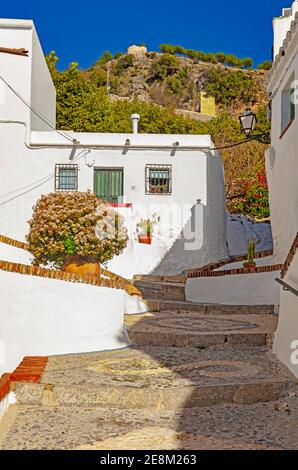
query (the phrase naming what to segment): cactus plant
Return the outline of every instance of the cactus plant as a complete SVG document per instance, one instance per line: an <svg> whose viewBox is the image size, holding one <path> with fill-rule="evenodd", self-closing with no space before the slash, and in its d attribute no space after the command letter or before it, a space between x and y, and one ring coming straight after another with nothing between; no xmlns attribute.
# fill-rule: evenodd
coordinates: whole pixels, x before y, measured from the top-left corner
<svg viewBox="0 0 298 470"><path fill-rule="evenodd" d="M247 253L247 261L243 263L243 266L246 267L252 267L256 266L256 262L254 261L256 250L257 241L253 239L252 239L248 242Z"/></svg>

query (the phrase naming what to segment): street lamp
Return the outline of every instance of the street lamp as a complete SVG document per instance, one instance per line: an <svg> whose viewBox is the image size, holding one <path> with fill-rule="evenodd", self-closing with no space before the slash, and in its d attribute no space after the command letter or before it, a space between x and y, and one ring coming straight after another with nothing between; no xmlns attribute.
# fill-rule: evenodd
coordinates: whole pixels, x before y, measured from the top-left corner
<svg viewBox="0 0 298 470"><path fill-rule="evenodd" d="M254 141L267 145L270 145L271 140L269 131L257 134L253 132L257 123L257 119L256 115L252 110L248 108L244 113L239 116L239 119L242 130L246 136L246 139L233 143L219 147L214 147L209 150L218 150L229 149L249 142Z"/></svg>
<svg viewBox="0 0 298 470"><path fill-rule="evenodd" d="M250 108L246 109L244 113L239 116L239 120L241 125L242 130L246 136L248 141L249 140L255 140L261 143L266 144L270 144L270 132L266 132L259 134L253 134L257 121L257 119L256 115Z"/></svg>
<svg viewBox="0 0 298 470"><path fill-rule="evenodd" d="M247 137L249 137L253 131L257 122L256 114L252 112L252 110L248 108L249 109L246 109L244 113L239 116L240 123L243 131Z"/></svg>

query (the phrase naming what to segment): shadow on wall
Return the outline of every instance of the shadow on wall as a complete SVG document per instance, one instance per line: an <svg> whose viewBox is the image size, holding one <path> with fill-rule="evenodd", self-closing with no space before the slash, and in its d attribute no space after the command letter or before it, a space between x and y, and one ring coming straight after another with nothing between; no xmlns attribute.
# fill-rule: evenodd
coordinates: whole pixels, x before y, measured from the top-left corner
<svg viewBox="0 0 298 470"><path fill-rule="evenodd" d="M180 274L189 269L198 267L226 258L228 254L226 235L227 219L225 202L223 169L219 155L215 155L206 159L207 165L207 203L205 206L199 199L191 210L191 216L185 225L179 236L157 266L152 270L152 274L165 275L171 275Z"/></svg>

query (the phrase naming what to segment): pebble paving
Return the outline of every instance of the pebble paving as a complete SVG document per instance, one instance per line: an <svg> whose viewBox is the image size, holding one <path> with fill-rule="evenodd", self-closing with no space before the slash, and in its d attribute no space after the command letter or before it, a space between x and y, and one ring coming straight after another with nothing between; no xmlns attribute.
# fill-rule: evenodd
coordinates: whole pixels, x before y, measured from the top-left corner
<svg viewBox="0 0 298 470"><path fill-rule="evenodd" d="M16 390L18 404L12 406L0 424L0 449L86 449L90 450L161 449L298 449L298 384L286 368L278 362L270 350L270 343L278 319L272 314L208 315L186 311L177 315L174 311L126 317L126 326L134 344L131 348L108 352L99 352L50 357L40 384L18 384ZM208 337L208 343L189 342L191 336Z"/></svg>

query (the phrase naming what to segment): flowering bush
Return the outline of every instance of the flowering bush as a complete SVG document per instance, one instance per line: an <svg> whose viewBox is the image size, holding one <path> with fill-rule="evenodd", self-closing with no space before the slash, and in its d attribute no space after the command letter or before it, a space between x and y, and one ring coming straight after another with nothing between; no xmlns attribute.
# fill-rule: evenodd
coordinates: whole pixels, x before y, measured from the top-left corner
<svg viewBox="0 0 298 470"><path fill-rule="evenodd" d="M238 182L237 188L239 192L235 191L238 197L228 201L228 208L230 212L246 214L258 218L265 218L270 216L268 186L264 167L262 170L258 172L256 177L248 179L244 184L242 180Z"/></svg>
<svg viewBox="0 0 298 470"><path fill-rule="evenodd" d="M86 255L97 257L100 263L104 263L122 252L128 241L127 231L123 224L123 218L110 206L89 192L58 192L42 196L33 209L33 216L29 222L30 230L27 239L29 251L34 255L34 265L44 265L51 264L57 268L61 268L67 255L71 254Z"/></svg>

